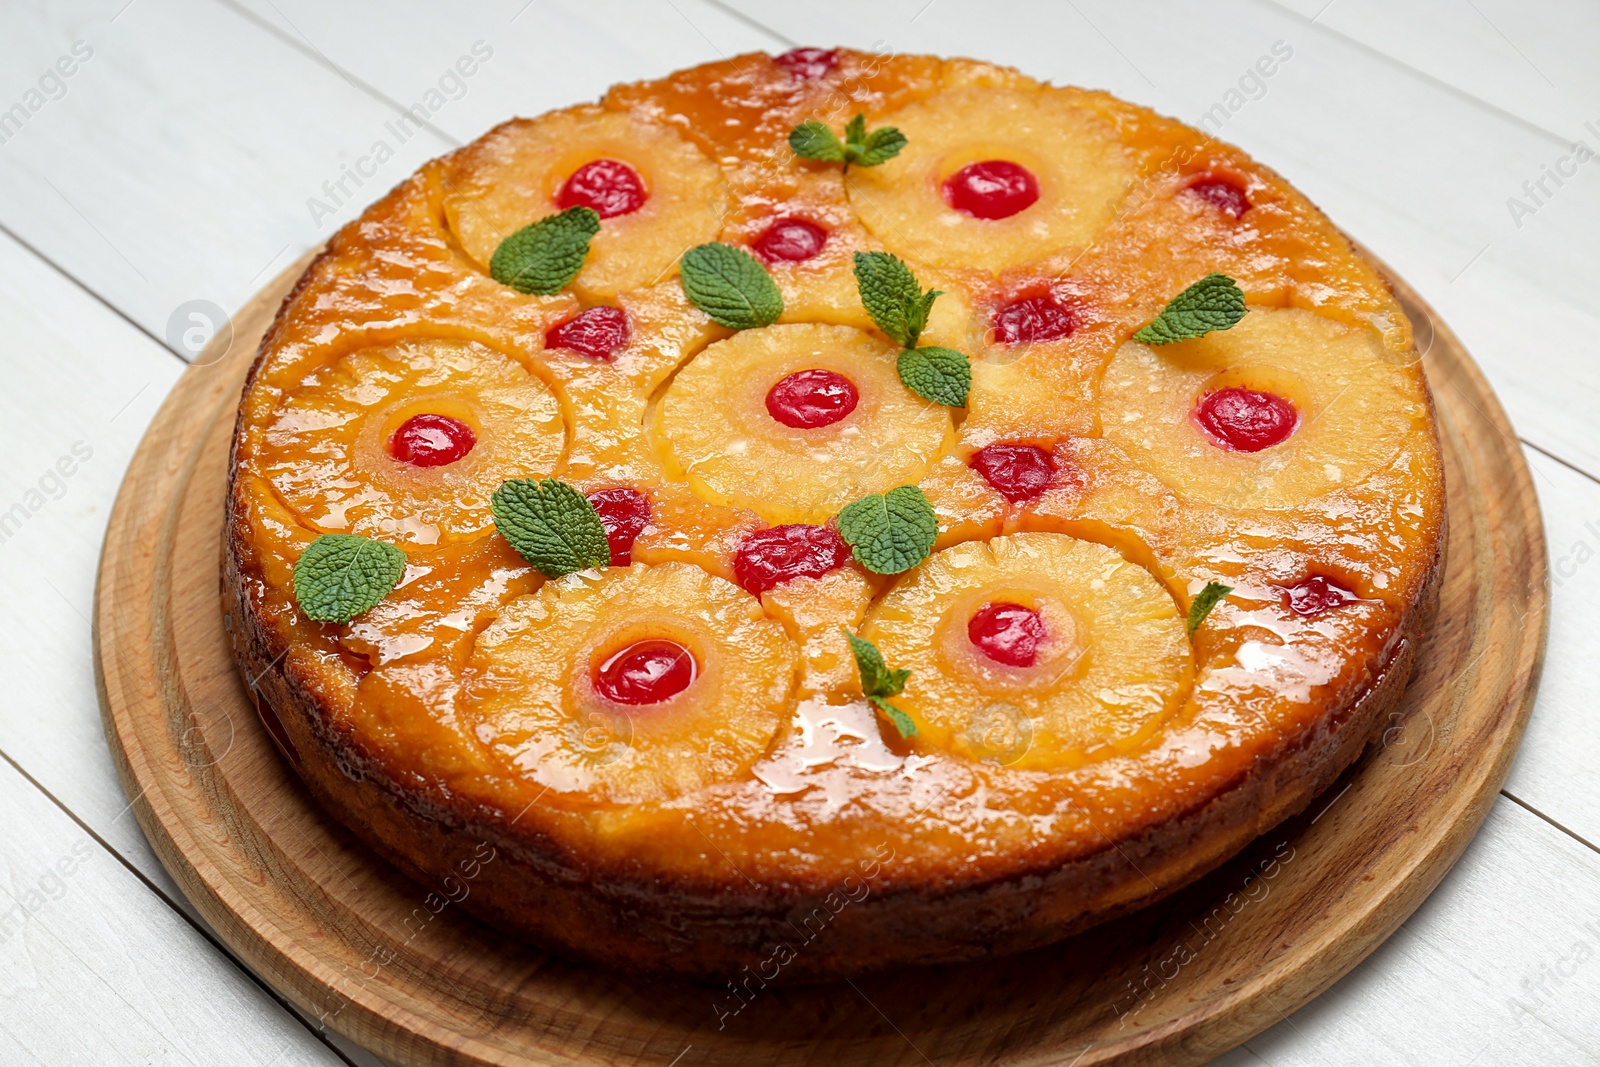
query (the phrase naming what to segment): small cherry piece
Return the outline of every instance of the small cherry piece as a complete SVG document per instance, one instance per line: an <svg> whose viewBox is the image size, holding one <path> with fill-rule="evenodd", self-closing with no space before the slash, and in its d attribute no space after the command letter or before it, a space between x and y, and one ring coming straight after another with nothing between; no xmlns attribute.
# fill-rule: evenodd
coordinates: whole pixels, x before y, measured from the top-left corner
<svg viewBox="0 0 1600 1067"><path fill-rule="evenodd" d="M818 577L846 563L851 555L851 548L831 526L790 523L753 532L745 537L735 554L734 567L737 582L757 597L763 592L791 579L799 577Z"/></svg>
<svg viewBox="0 0 1600 1067"><path fill-rule="evenodd" d="M603 158L587 163L571 174L560 190L557 199L558 206L564 210L579 206L592 208L604 219L637 211L646 201L648 196L642 179L632 167L618 160Z"/></svg>
<svg viewBox="0 0 1600 1067"><path fill-rule="evenodd" d="M662 639L649 639L634 643L614 654L600 666L595 679L595 687L603 697L616 703L635 705L658 703L667 700L689 687L697 677L697 664L689 650L673 641Z"/></svg>
<svg viewBox="0 0 1600 1067"><path fill-rule="evenodd" d="M466 456L473 448L476 442L475 434L468 425L454 418L436 414L424 413L410 417L395 432L388 441L388 450L394 459L420 467L434 467L452 463Z"/></svg>
<svg viewBox="0 0 1600 1067"><path fill-rule="evenodd" d="M609 306L595 306L584 311L572 319L552 327L546 334L546 347L554 349L567 349L596 360L611 360L616 350L626 344L630 336L629 318L621 308Z"/></svg>
<svg viewBox="0 0 1600 1067"><path fill-rule="evenodd" d="M773 63L794 77L803 80L812 80L823 77L837 66L839 57L836 51L811 47L800 47L774 57Z"/></svg>
<svg viewBox="0 0 1600 1067"><path fill-rule="evenodd" d="M1288 607L1298 615L1310 617L1359 599L1355 593L1320 575L1312 575L1292 586L1284 587L1285 599Z"/></svg>
<svg viewBox="0 0 1600 1067"><path fill-rule="evenodd" d="M991 320L997 344L1012 345L1053 340L1070 336L1078 324L1072 310L1051 294L1016 299L996 311Z"/></svg>
<svg viewBox="0 0 1600 1067"><path fill-rule="evenodd" d="M643 492L627 487L617 487L586 493L586 498L596 511L606 532L611 552L611 567L627 566L632 563L631 551L635 540L651 520L652 511L649 499Z"/></svg>
<svg viewBox="0 0 1600 1067"><path fill-rule="evenodd" d="M1027 168L1007 160L989 160L968 165L946 179L942 185L943 198L952 208L979 219L992 220L1010 217L1032 205L1039 197L1038 181Z"/></svg>
<svg viewBox="0 0 1600 1067"><path fill-rule="evenodd" d="M1298 426L1299 414L1290 402L1274 394L1238 387L1231 387L1206 394L1195 408L1194 418L1201 427L1219 446L1232 451L1257 452L1280 443L1289 437Z"/></svg>
<svg viewBox="0 0 1600 1067"><path fill-rule="evenodd" d="M859 395L853 383L846 377L830 370L815 368L795 372L782 379L769 390L765 402L769 414L780 423L791 428L811 429L833 424L847 417L857 406Z"/></svg>
<svg viewBox="0 0 1600 1067"><path fill-rule="evenodd" d="M1047 488L1053 479L1055 468L1051 456L1044 449L1029 445L993 444L979 450L969 461L969 466L976 471L998 492L1012 502L1019 502L1039 495Z"/></svg>
<svg viewBox="0 0 1600 1067"><path fill-rule="evenodd" d="M983 654L996 662L1013 667L1029 667L1034 664L1038 648L1046 633L1038 612L1025 606L1010 602L990 602L972 616L968 624L969 641Z"/></svg>
<svg viewBox="0 0 1600 1067"><path fill-rule="evenodd" d="M1252 207L1243 186L1234 180L1213 175L1205 175L1189 183L1188 189L1215 207L1237 219Z"/></svg>
<svg viewBox="0 0 1600 1067"><path fill-rule="evenodd" d="M766 262L801 262L815 257L822 249L828 237L828 232L816 224L804 219L792 217L784 217L776 220L757 238L752 247L758 256Z"/></svg>

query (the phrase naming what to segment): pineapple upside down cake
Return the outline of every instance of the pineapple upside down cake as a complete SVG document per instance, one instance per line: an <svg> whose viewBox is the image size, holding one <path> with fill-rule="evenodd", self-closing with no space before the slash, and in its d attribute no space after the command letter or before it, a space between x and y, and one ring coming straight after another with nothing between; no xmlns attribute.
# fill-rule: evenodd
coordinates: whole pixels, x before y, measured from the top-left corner
<svg viewBox="0 0 1600 1067"><path fill-rule="evenodd" d="M804 49L738 58L611 90L601 102L507 123L420 170L338 233L298 282L264 340L243 394L231 469L224 601L238 657L270 730L320 803L386 858L423 883L470 882L462 905L488 923L574 958L659 973L804 979L1009 952L1053 941L1194 881L1327 787L1379 732L1403 689L1436 592L1444 541L1443 474L1429 395L1407 320L1382 276L1303 195L1238 150L1108 94L1050 86L984 62Z"/></svg>

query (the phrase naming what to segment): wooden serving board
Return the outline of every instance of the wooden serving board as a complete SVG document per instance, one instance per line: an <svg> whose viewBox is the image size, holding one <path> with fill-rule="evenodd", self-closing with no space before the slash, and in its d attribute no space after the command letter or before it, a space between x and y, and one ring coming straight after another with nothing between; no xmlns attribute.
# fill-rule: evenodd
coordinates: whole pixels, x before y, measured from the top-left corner
<svg viewBox="0 0 1600 1067"><path fill-rule="evenodd" d="M319 809L274 747L234 666L220 611L219 580L225 478L236 403L258 341L305 260L251 300L235 320L231 349L209 353L177 383L134 457L108 525L96 602L97 665L107 734L126 792L155 851L200 912L243 960L314 1018L383 1056L405 1064L764 1065L1190 1064L1204 1061L1288 1016L1350 970L1412 913L1459 856L1493 803L1528 718L1547 625L1545 546L1531 478L1509 425L1489 387L1458 341L1406 285L1395 285L1414 322L1437 403L1448 478L1450 543L1438 618L1385 738L1302 815L1270 832L1213 874L1162 903L1058 945L993 962L910 971L828 986L761 990L746 1002L721 988L655 983L571 964L515 943L470 919L455 905L471 883L426 888L406 880Z"/></svg>

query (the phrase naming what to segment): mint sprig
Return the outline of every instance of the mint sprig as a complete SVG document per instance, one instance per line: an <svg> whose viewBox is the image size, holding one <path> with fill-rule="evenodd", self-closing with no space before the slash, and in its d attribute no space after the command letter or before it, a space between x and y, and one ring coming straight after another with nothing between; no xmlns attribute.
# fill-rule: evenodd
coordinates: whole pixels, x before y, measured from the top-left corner
<svg viewBox="0 0 1600 1067"><path fill-rule="evenodd" d="M906 388L932 402L954 407L965 406L971 383L971 368L966 356L955 350L933 346L918 348L917 343L928 322L934 302L943 292L936 290L923 290L907 264L886 252L857 252L854 257L854 271L862 304L880 330L903 349L896 366L899 376Z"/></svg>
<svg viewBox="0 0 1600 1067"><path fill-rule="evenodd" d="M1191 603L1186 622L1187 632L1192 637L1215 606L1225 597L1233 591L1233 587L1211 580L1201 591Z"/></svg>
<svg viewBox="0 0 1600 1067"><path fill-rule="evenodd" d="M1209 332L1226 330L1237 324L1245 315L1244 294L1232 278L1220 273L1212 273L1189 286L1169 302L1157 318L1134 334L1134 340L1149 345L1160 345L1202 337Z"/></svg>
<svg viewBox="0 0 1600 1067"><path fill-rule="evenodd" d="M292 571L294 596L302 612L313 621L344 623L376 606L391 592L405 571L406 553L392 544L353 534L324 534L312 541L301 554Z"/></svg>
<svg viewBox="0 0 1600 1067"><path fill-rule="evenodd" d="M490 261L490 274L496 281L528 294L555 295L573 280L582 267L589 250L590 239L600 231L600 216L591 207L574 207L542 219L513 233L500 242Z"/></svg>
<svg viewBox="0 0 1600 1067"><path fill-rule="evenodd" d="M838 514L837 525L841 537L851 546L855 559L866 569L878 574L896 574L907 570L919 563L930 554L938 533L937 520L931 504L925 494L916 486L907 485L891 489L885 493L868 495L846 506Z"/></svg>
<svg viewBox="0 0 1600 1067"><path fill-rule="evenodd" d="M558 480L515 479L504 481L491 497L491 509L497 529L525 561L552 580L582 570L610 565L611 552L604 526L592 504L574 488Z"/></svg>
<svg viewBox="0 0 1600 1067"><path fill-rule="evenodd" d="M868 132L864 113L859 113L846 124L843 142L822 122L812 119L793 128L788 139L791 148L797 156L822 162L840 163L846 171L852 165L869 167L880 165L897 155L908 144L906 136L894 127L882 127Z"/></svg>
<svg viewBox="0 0 1600 1067"><path fill-rule="evenodd" d="M909 669L890 670L878 648L871 642L844 630L857 666L863 693L867 700L885 715L903 737L916 736L916 725L909 715L888 703L888 698L900 695L911 673Z"/></svg>
<svg viewBox="0 0 1600 1067"><path fill-rule="evenodd" d="M783 298L776 284L764 266L748 252L723 243L711 242L690 249L681 256L679 265L682 286L690 301L720 325L735 330L763 327L774 323L783 312Z"/></svg>

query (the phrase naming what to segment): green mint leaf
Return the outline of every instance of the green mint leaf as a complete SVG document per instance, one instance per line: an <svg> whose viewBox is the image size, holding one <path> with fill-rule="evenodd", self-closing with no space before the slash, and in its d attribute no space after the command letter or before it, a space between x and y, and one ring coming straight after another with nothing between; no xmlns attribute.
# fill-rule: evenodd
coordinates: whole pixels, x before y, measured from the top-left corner
<svg viewBox="0 0 1600 1067"><path fill-rule="evenodd" d="M680 259L681 283L690 301L720 325L736 330L767 326L776 321L783 312L783 299L778 287L764 266L747 252L726 244L713 242L690 248Z"/></svg>
<svg viewBox="0 0 1600 1067"><path fill-rule="evenodd" d="M932 402L952 407L962 407L966 404L972 378L970 363L965 355L955 350L934 346L902 350L897 362L897 369L901 381L909 390Z"/></svg>
<svg viewBox="0 0 1600 1067"><path fill-rule="evenodd" d="M610 547L603 524L591 503L574 488L558 480L514 479L503 482L491 497L491 508L497 530L530 565L552 580L578 571L610 565Z"/></svg>
<svg viewBox="0 0 1600 1067"><path fill-rule="evenodd" d="M863 695L891 721L902 737L914 736L917 732L915 722L904 712L888 703L887 698L900 695L911 673L909 669L889 670L877 646L871 642L844 630L858 668Z"/></svg>
<svg viewBox="0 0 1600 1067"><path fill-rule="evenodd" d="M1186 621L1187 632L1192 637L1216 604L1233 591L1232 587L1213 581L1205 586L1192 602Z"/></svg>
<svg viewBox="0 0 1600 1067"><path fill-rule="evenodd" d="M897 574L909 569L922 561L931 551L938 532L937 521L931 504L919 487L907 485L894 488L883 494L871 494L848 505L839 513L837 523L840 534L852 548L855 559L867 569L879 574Z"/></svg>
<svg viewBox="0 0 1600 1067"><path fill-rule="evenodd" d="M859 154L865 147L867 136L867 128L864 113L859 112L846 124L844 142L847 161L853 161L853 157Z"/></svg>
<svg viewBox="0 0 1600 1067"><path fill-rule="evenodd" d="M574 207L540 220L513 233L499 244L490 261L490 274L497 281L527 294L554 295L568 285L580 270L588 253L590 240L600 230L600 217L592 208Z"/></svg>
<svg viewBox="0 0 1600 1067"><path fill-rule="evenodd" d="M1245 313L1244 294L1233 280L1224 274L1212 273L1191 285L1173 299L1153 321L1134 334L1134 340L1149 345L1160 345L1201 337L1210 332L1229 329L1240 321Z"/></svg>
<svg viewBox="0 0 1600 1067"><path fill-rule="evenodd" d="M894 342L906 348L914 348L927 321L933 302L942 292L934 290L923 293L914 275L904 262L891 254L883 252L857 252L854 256L854 271L862 304L880 330Z"/></svg>
<svg viewBox="0 0 1600 1067"><path fill-rule="evenodd" d="M803 158L832 163L844 163L846 159L846 148L826 125L819 121L811 120L796 126L791 132L788 139L792 151Z"/></svg>
<svg viewBox="0 0 1600 1067"><path fill-rule="evenodd" d="M393 545L361 536L348 534L325 534L316 538L302 553L293 568L293 586L296 602L307 618L320 622L346 622L374 607L391 592L403 574L406 564L405 552Z"/></svg>
<svg viewBox="0 0 1600 1067"><path fill-rule="evenodd" d="M904 134L895 127L883 127L871 132L866 138L860 151L847 161L851 164L869 167L879 165L898 155L908 142Z"/></svg>

